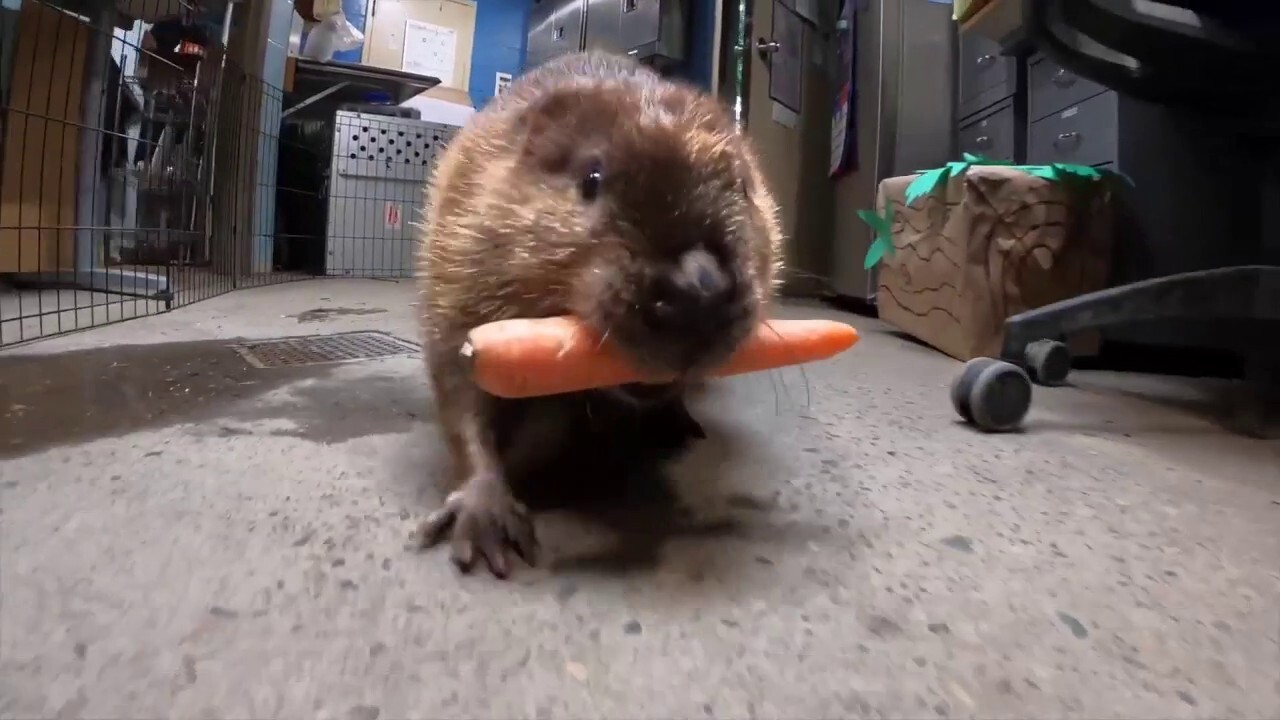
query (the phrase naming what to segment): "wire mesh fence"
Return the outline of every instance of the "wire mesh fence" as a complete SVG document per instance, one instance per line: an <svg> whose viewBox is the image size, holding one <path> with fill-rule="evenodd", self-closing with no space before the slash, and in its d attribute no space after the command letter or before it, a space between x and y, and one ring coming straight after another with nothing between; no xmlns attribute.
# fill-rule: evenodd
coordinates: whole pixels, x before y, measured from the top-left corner
<svg viewBox="0 0 1280 720"><path fill-rule="evenodd" d="M122 19L114 9L90 12L50 0L23 0L16 10L0 10L0 334L1 346L165 311L236 289L323 275L358 277L410 275L412 222L419 215L422 185L453 128L419 121L401 109L370 106L290 115L299 100L236 61L216 12L149 21Z"/></svg>

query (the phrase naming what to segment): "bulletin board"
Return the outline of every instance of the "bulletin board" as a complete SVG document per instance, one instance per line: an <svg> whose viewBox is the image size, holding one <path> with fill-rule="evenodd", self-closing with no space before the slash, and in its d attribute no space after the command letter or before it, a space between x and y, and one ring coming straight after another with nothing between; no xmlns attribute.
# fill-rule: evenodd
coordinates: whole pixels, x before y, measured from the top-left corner
<svg viewBox="0 0 1280 720"><path fill-rule="evenodd" d="M407 72L446 79L454 77L456 70L457 42L457 32L453 28L407 18L405 25L401 69Z"/></svg>
<svg viewBox="0 0 1280 720"><path fill-rule="evenodd" d="M469 87L477 5L466 0L379 0L367 22L365 43L362 61L369 65L440 77L443 86L464 90ZM439 54L450 47L453 62ZM415 45L406 50L406 40Z"/></svg>

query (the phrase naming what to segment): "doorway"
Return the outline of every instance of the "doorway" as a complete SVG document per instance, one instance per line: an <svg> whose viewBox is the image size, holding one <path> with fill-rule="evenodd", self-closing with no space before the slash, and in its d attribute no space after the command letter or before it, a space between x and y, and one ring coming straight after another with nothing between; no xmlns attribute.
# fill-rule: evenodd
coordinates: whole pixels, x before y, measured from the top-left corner
<svg viewBox="0 0 1280 720"><path fill-rule="evenodd" d="M828 175L832 104L828 45L834 41L835 12L822 3L798 3L794 0L722 0L719 94L730 107L760 160L761 169L778 205L783 232L786 236L783 292L805 296L826 292L834 217L834 191Z"/></svg>
<svg viewBox="0 0 1280 720"><path fill-rule="evenodd" d="M749 51L752 3L747 0L724 0L722 10L719 76L716 80L717 95L731 108L739 127L745 127L749 101L749 76L751 68L748 55Z"/></svg>

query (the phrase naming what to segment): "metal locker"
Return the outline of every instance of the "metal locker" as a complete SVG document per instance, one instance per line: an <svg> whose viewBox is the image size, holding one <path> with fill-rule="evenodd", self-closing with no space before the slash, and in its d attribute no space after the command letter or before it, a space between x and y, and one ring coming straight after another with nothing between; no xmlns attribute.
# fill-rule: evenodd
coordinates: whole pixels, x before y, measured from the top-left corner
<svg viewBox="0 0 1280 720"><path fill-rule="evenodd" d="M584 9L585 0L560 0L555 12L555 18L553 22L552 43L552 57L577 52L582 50Z"/></svg>
<svg viewBox="0 0 1280 720"><path fill-rule="evenodd" d="M553 25L556 7L556 0L533 0L530 16L527 44L526 66L530 68L537 66L551 57L552 53L552 45Z"/></svg>
<svg viewBox="0 0 1280 720"><path fill-rule="evenodd" d="M620 27L623 3L628 0L587 0L586 13L586 28L584 38L584 47L588 50L600 50L622 54L627 50L622 41Z"/></svg>
<svg viewBox="0 0 1280 720"><path fill-rule="evenodd" d="M646 44L657 42L661 25L660 20L660 0L620 0L621 20L620 33L623 46L628 51L636 49Z"/></svg>
<svg viewBox="0 0 1280 720"><path fill-rule="evenodd" d="M688 4L683 0L620 0L621 6L620 39L624 51L640 60L660 67L677 64L685 58L689 19Z"/></svg>

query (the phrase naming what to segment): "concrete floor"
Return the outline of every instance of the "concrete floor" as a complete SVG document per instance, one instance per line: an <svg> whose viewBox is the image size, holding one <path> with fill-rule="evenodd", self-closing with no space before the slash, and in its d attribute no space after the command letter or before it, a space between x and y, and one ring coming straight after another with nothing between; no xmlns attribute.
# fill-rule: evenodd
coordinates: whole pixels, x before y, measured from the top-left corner
<svg viewBox="0 0 1280 720"><path fill-rule="evenodd" d="M0 285L0 344L6 345L88 328L164 311L163 301L102 292L70 289L46 289L14 290Z"/></svg>
<svg viewBox="0 0 1280 720"><path fill-rule="evenodd" d="M955 421L946 389L959 364L856 317L865 339L844 357L808 368L726 382L697 413L712 436L673 467L673 482L683 509L654 507L642 522L556 514L539 518L549 562L504 584L484 575L459 579L441 552L414 555L402 547L408 532L440 498L429 477L439 453L419 359L403 358L290 370L251 370L226 348L228 339L375 329L414 339L410 283L333 280L240 291L181 310L0 352L0 717L91 718L656 718L681 717L1280 718L1280 443L1230 437L1205 418L1203 388L1167 381L1080 373L1073 388L1038 390L1027 433L984 437ZM823 308L789 307L787 315L839 315Z"/></svg>

